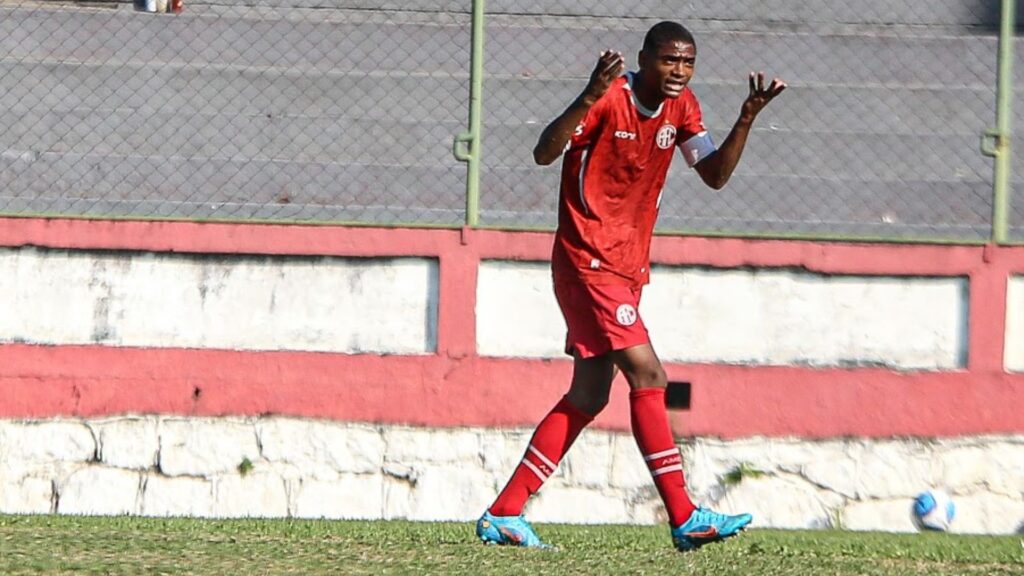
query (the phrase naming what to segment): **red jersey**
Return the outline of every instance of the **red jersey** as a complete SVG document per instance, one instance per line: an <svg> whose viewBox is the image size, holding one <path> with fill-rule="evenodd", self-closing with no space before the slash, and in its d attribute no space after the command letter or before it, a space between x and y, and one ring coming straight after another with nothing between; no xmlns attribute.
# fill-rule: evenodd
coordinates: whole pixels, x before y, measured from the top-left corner
<svg viewBox="0 0 1024 576"><path fill-rule="evenodd" d="M614 81L607 92L591 107L568 144L562 166L558 221L552 258L554 279L576 279L587 284L620 284L639 286L648 283L650 245L665 179L677 146L697 136L706 137L698 101L688 87L676 99L665 99L657 111L648 110L634 97L631 86L633 75L629 73ZM704 147L686 147L691 166L711 152Z"/></svg>

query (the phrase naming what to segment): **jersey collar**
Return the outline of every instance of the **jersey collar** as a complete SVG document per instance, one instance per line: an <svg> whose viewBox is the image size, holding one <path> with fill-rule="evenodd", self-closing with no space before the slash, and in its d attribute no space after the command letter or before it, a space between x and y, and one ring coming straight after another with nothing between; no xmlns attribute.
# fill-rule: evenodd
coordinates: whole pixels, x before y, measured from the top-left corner
<svg viewBox="0 0 1024 576"><path fill-rule="evenodd" d="M635 72L627 72L626 77L626 82L623 88L630 92L630 98L638 112L643 115L650 118L655 118L659 116L663 109L664 105L664 101L661 102L656 110L652 110L646 107L638 100L633 91L633 85L635 77Z"/></svg>

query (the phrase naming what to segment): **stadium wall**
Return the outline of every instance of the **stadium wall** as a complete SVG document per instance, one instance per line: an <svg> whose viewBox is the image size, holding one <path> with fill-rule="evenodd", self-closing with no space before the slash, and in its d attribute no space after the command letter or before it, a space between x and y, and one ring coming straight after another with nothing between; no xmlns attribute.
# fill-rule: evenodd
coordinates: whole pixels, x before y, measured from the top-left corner
<svg viewBox="0 0 1024 576"><path fill-rule="evenodd" d="M563 330L546 275L550 234L465 230L424 230L68 220L6 219L0 230L0 366L0 511L468 519L484 506L517 460L530 428L563 392L572 366L559 352ZM961 497L977 499L974 511L1017 505L1024 499L1024 249L992 246L876 245L658 237L651 251L656 267L642 310L672 380L691 382L690 409L673 412L673 426L687 452L691 487L705 502L754 508L764 525L882 527L886 517L906 517L907 498L926 485L950 485ZM628 463L634 455L622 382L609 406L563 468L563 476L534 507L537 519L592 522L652 522L660 519L655 493ZM1003 532L1019 529L1024 510L1014 510L1001 526L963 520L964 531ZM992 474L1008 478L993 488ZM357 492L361 498L329 498Z"/></svg>

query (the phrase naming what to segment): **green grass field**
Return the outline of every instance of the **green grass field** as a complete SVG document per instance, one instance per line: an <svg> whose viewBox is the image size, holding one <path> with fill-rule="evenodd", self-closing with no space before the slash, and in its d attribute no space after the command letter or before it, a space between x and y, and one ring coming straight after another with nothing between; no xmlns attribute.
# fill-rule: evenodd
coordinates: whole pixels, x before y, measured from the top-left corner
<svg viewBox="0 0 1024 576"><path fill-rule="evenodd" d="M538 532L561 550L554 552L484 546L475 540L471 523L432 523L276 520L219 520L0 516L0 574L207 574L211 575L258 574L615 574L814 575L1024 575L1024 547L1020 536L992 537L927 534L897 535L835 531L753 530L727 543L707 547L696 553L682 554L672 551L665 527L538 525Z"/></svg>

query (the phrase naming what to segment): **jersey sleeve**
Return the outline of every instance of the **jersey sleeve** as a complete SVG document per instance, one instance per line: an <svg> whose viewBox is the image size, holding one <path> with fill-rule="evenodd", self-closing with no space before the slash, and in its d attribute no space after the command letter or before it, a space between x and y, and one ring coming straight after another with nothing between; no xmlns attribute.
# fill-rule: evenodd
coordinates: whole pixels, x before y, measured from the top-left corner
<svg viewBox="0 0 1024 576"><path fill-rule="evenodd" d="M677 143L688 165L692 167L705 158L714 153L717 149L703 122L699 102L690 92L689 97L682 109L682 115Z"/></svg>
<svg viewBox="0 0 1024 576"><path fill-rule="evenodd" d="M577 125L572 136L566 146L566 151L573 149L586 148L592 144L600 133L603 124L608 103L608 99L607 94L599 99L588 111L581 122Z"/></svg>

